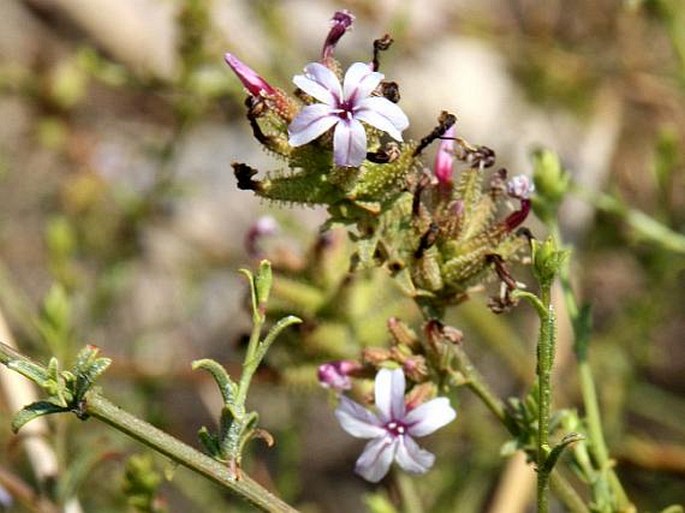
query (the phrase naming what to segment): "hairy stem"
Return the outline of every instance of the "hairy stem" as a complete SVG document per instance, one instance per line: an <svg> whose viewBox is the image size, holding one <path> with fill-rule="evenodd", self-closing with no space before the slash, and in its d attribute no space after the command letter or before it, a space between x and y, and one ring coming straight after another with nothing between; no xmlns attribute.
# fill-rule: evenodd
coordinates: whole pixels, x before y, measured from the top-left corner
<svg viewBox="0 0 685 513"><path fill-rule="evenodd" d="M298 513L295 509L285 503L243 473L239 477L225 465L195 449L113 404L99 393L92 391L86 395L84 404L80 405L79 414L94 417L168 457L175 462L225 487L243 499L266 513ZM14 362L34 363L27 357L7 345L0 343L0 363L10 366Z"/></svg>
<svg viewBox="0 0 685 513"><path fill-rule="evenodd" d="M458 369L466 380L466 384L483 402L491 412L505 427L512 435L516 436L515 427L509 423L504 402L496 396L461 346L457 345L453 349ZM563 476L554 470L549 477L551 488L559 500L563 503L570 513L589 513L589 510L575 490Z"/></svg>
<svg viewBox="0 0 685 513"><path fill-rule="evenodd" d="M549 509L548 491L549 481L549 473L544 470L544 464L550 452L549 441L549 428L550 420L552 387L551 380L551 374L554 358L556 320L551 301L551 289L547 286L541 289L541 301L545 308L545 313L540 315L540 330L537 351L538 403L538 429L536 463L537 467L537 513L547 513Z"/></svg>
<svg viewBox="0 0 685 513"><path fill-rule="evenodd" d="M246 475L241 473L240 479L226 466L129 413L115 405L98 393L91 393L87 397L85 408L87 414L107 424L168 457L172 460L225 487L263 511L273 513L293 513L297 511L273 495Z"/></svg>

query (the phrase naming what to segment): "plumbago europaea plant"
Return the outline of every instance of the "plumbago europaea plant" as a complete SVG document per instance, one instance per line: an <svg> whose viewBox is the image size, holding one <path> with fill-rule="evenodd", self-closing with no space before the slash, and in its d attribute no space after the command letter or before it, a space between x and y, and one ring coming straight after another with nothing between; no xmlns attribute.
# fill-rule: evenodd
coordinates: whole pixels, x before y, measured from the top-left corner
<svg viewBox="0 0 685 513"><path fill-rule="evenodd" d="M324 236L333 226L344 226L355 248L344 279L324 281L308 289L291 277L288 286L279 289L297 312L299 307L314 319L327 315L335 321L336 306L353 304L349 277L383 267L421 312L424 321L419 331L392 315L387 322L390 344L360 347L357 355L329 344L309 359L321 361L341 353L347 357L318 365L318 379L339 401L335 414L345 432L369 440L354 470L370 482L380 482L394 463L410 474L426 474L436 462L436 457L415 442L455 420L457 414L444 393L459 386L471 389L513 436L505 451L523 450L537 471L537 511L548 512L550 487L569 512L630 512L636 510L623 491L604 442L596 394L587 359L589 327L586 309L579 307L568 282L569 251L560 246L555 212L570 184L555 155L544 151L535 156L534 180L522 175L509 178L505 169L488 172L495 164L495 152L485 146L473 145L456 135L454 114L439 113L436 128L419 141L403 140L409 121L399 106L399 86L380 73L380 54L392 45L389 35L374 41L371 62L355 62L345 69L334 57L335 46L355 20L348 11L335 13L319 62L310 63L292 80L297 88L292 95L270 84L231 53L224 58L248 91L247 118L256 139L286 166L257 180L258 171L243 163L233 164L239 187L278 203L325 206L329 215L314 259L331 250ZM231 376L218 363L208 359L196 361L193 368L207 370L217 383L224 402L217 432L202 427L199 434L205 455L110 403L92 383L110 364L92 345L83 350L67 372L54 359L45 367L0 344L0 362L42 386L49 398L25 407L12 422L15 430L37 416L73 411L80 419L96 418L129 435L179 463L224 486L264 511L283 512L296 511L252 480L240 467L246 442L257 437L271 443L272 436L258 426L258 414L247 409L245 403L253 375L278 335L301 319L286 315L262 336L273 279L270 263L263 260L255 274L243 271L250 285L253 327L239 379ZM536 382L524 398L498 399L468 357L462 332L444 322L446 311L469 299L470 293L494 277L500 288L488 303L495 313L507 312L523 299L531 304L541 320L535 362ZM575 329L575 343L585 414L552 408L552 378L557 319L551 300L551 286L560 276ZM512 276L511 263L530 262L539 292L531 293ZM556 469L563 452L568 452L571 467L589 488L581 495ZM540 243L522 225L533 208L554 236ZM437 156L431 170L421 161L425 148L439 140ZM250 237L257 238L274 230L273 224L262 222ZM373 379L373 402L360 392ZM145 461L132 465L146 470Z"/></svg>
<svg viewBox="0 0 685 513"><path fill-rule="evenodd" d="M336 45L355 20L349 11L335 13L319 61L309 64L292 80L297 88L292 96L275 87L231 53L224 57L247 90L247 118L256 139L286 165L257 179L258 171L244 163L233 163L239 189L251 190L259 197L288 204L325 206L330 217L321 230L344 225L354 246L350 269L351 273L382 266L419 308L424 317L423 334L418 334L396 317L389 318L390 347L362 347L357 357L329 361L318 368L318 380L339 398L336 414L343 428L353 436L370 439L356 465L356 472L372 483L384 478L394 460L406 472L421 474L432 468L435 458L415 444L413 437L433 432L457 416L445 398L436 396L454 387L469 386L514 436L506 450L524 450L537 473L537 511L549 511L549 486L570 511L635 511L615 472L604 441L598 403L587 358L588 312L578 307L568 279L570 251L561 246L555 211L571 185L554 154L542 151L535 155L534 183L523 174L509 179L504 168L486 175L495 162L494 150L471 144L456 135L454 115L442 111L435 129L419 141L404 141L402 132L408 127L407 117L398 109L399 87L381 74L379 56L393 41L388 35L374 41L371 62L356 62L345 68L333 57ZM528 396L502 401L496 397L468 358L460 331L444 323L446 310L468 299L470 293L494 275L501 290L488 301L494 313L503 313L523 299L532 305L539 318L540 328L535 360L536 380ZM552 285L559 276L572 319L585 414L552 408L552 379L557 323L551 296ZM571 468L589 485L589 499L584 501L555 468L565 450L570 453ZM530 260L539 291L531 293L510 274L511 262ZM522 226L533 206L553 236L540 243ZM375 376L374 411L346 397L364 388L355 384ZM436 140L440 141L432 171L421 160L424 149ZM334 286L319 306L321 312L330 312L341 290Z"/></svg>

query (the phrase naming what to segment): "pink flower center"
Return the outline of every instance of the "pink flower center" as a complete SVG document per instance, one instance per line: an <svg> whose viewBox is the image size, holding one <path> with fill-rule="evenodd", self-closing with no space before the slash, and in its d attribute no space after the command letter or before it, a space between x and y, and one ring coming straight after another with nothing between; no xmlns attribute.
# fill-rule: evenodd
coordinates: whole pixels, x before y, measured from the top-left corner
<svg viewBox="0 0 685 513"><path fill-rule="evenodd" d="M342 119L347 120L353 118L354 101L350 100L343 100L338 103L337 107L340 111L336 114Z"/></svg>
<svg viewBox="0 0 685 513"><path fill-rule="evenodd" d="M404 435L406 431L406 426L402 423L395 421L391 421L384 426L387 431L394 437L398 437Z"/></svg>

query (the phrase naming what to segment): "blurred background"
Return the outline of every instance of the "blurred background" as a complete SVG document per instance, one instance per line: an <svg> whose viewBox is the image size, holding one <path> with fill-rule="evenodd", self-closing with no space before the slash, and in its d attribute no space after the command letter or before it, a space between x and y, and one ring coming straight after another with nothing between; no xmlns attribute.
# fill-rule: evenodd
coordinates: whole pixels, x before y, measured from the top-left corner
<svg viewBox="0 0 685 513"><path fill-rule="evenodd" d="M214 426L220 397L206 375L190 371L190 361L209 356L239 370L241 341L250 324L245 308L245 284L236 269L256 264L245 237L258 218L268 212L280 227L262 248L293 282L304 268L325 212L264 203L235 187L230 162L241 161L263 171L279 167L253 138L244 114L242 86L223 62L223 52L231 51L274 84L291 91L291 77L319 56L332 13L346 7L356 15L355 27L340 41L335 54L344 65L370 59L373 40L389 32L396 42L381 58L381 72L400 85L401 105L411 120L408 137L420 139L434 127L441 109L457 114L459 136L497 151L499 165L514 173L531 173L531 151L544 146L557 152L579 188L563 205L560 219L566 241L574 245L574 275L580 299L592 304L594 330L591 348L609 445L624 484L641 511L655 511L685 498L685 151L685 3L678 0L351 0L347 1L187 0L3 0L0 4L0 308L21 350L44 362L53 353L67 363L85 342L100 346L115 361L101 383L110 398L194 446L199 426ZM301 352L294 337L290 356L278 353L258 378L252 400L278 444L270 450L255 443L245 466L254 477L306 512L345 512L382 507L397 491L376 491L351 474L361 444L344 434L335 421L328 395L315 384L316 353ZM47 511L50 504L68 504L69 511L135 511L122 491L132 486L130 455L146 451L100 424L64 417L50 419L49 444L54 450L59 471L49 480L40 480L9 427L11 389L0 393L0 487L14 496L13 505L0 493L0 511ZM534 491L526 485L509 487L508 462L499 453L506 433L467 391L453 395L460 419L426 444L439 454L437 469L417 481L427 511L514 513L526 510ZM449 319L465 333L468 350L503 396L522 394L535 376L531 358L537 326L525 308L497 318L485 309L486 296L475 296ZM250 511L218 488L156 457L149 461L163 477L156 507L177 511ZM559 407L579 405L568 326L562 323L558 359ZM388 311L359 314L353 319L385 344L384 321L393 314L416 320L410 306L390 302ZM334 236L339 273L347 269L345 239ZM528 224L539 238L546 234L533 219ZM664 233L641 212L673 230Z"/></svg>

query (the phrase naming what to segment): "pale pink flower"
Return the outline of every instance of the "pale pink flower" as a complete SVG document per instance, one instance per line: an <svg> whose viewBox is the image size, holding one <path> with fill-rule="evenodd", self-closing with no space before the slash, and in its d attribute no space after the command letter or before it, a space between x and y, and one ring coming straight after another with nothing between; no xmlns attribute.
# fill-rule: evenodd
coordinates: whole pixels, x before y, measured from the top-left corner
<svg viewBox="0 0 685 513"><path fill-rule="evenodd" d="M508 230L512 231L525 221L531 209L532 204L530 198L535 189L534 185L530 178L524 175L517 175L507 182L507 192L510 197L520 200L520 206L519 210L513 212L505 219L505 223Z"/></svg>
<svg viewBox="0 0 685 513"><path fill-rule="evenodd" d="M378 482L386 475L393 460L405 471L416 474L426 473L433 465L435 458L433 454L419 447L413 438L427 436L452 421L456 416L456 412L445 397L436 398L408 411L405 402L405 377L402 370L381 369L377 374L375 380L375 402L377 413L372 412L356 402L344 396L340 397L340 404L335 413L343 429L354 437L370 439L356 463L355 472L371 482Z"/></svg>
<svg viewBox="0 0 685 513"><path fill-rule="evenodd" d="M366 157L367 149L367 138L362 121L388 134L397 141L402 141L401 133L409 124L407 117L397 105L380 96L371 95L384 77L381 73L372 71L367 64L359 62L352 65L346 72L342 87L336 75L325 66L319 63L311 63L304 68L305 74L295 76L293 81L300 89L320 102L315 104L305 106L289 126L290 144L295 147L303 145L317 138L335 125L333 140L334 162L337 166L359 167Z"/></svg>
<svg viewBox="0 0 685 513"><path fill-rule="evenodd" d="M516 175L507 182L507 192L510 197L518 199L529 199L531 195L535 190L534 185L530 178L524 175Z"/></svg>

